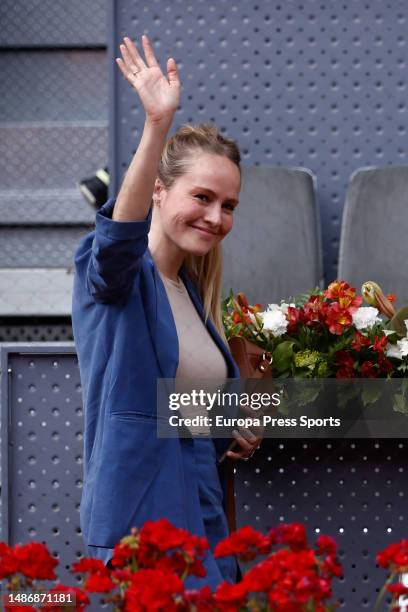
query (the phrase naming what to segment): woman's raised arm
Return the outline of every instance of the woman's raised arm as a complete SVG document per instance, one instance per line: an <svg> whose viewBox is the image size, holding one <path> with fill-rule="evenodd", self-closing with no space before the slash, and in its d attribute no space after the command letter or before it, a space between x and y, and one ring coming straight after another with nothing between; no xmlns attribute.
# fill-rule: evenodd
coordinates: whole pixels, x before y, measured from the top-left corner
<svg viewBox="0 0 408 612"><path fill-rule="evenodd" d="M145 61L140 55L134 43L126 36L120 47L122 58L117 58L116 61L123 75L136 91L145 110L145 121L143 133L138 147L125 175L113 210L112 219L118 221L132 221L143 220L147 215L150 207L159 161L166 137L179 103L181 85L175 60L171 57L167 61L167 77L163 75L148 38L145 34L142 38Z"/></svg>

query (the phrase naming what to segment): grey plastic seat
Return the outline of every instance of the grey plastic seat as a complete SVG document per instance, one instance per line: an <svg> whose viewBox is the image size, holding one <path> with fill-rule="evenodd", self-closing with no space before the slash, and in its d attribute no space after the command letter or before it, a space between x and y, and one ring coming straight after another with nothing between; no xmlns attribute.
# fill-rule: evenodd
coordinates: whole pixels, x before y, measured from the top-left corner
<svg viewBox="0 0 408 612"><path fill-rule="evenodd" d="M408 249L407 245L408 231L408 166L396 166L379 168L373 167L361 168L351 176L343 214L340 244L338 276L353 285L359 291L363 282L370 280L377 282L385 293L396 293L399 305L405 305L408 301L408 274L407 259Z"/></svg>
<svg viewBox="0 0 408 612"><path fill-rule="evenodd" d="M243 291L251 302L260 302L265 307L269 303L295 296L317 286L321 286L322 278L322 262L320 224L315 195L315 180L312 172L304 168L252 167L242 167L242 184L239 204L235 214L233 231L223 240L224 262L223 287L226 296L231 288L236 292Z"/></svg>

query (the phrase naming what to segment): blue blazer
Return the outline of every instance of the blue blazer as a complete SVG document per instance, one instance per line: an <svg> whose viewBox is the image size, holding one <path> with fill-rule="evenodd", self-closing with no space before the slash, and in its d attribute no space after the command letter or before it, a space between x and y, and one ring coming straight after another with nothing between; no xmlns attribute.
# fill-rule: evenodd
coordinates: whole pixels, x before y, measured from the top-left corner
<svg viewBox="0 0 408 612"><path fill-rule="evenodd" d="M158 438L156 432L157 378L175 378L178 364L178 337L166 291L148 248L148 239L152 210L143 221L120 222L111 220L115 199L110 199L96 214L95 229L82 239L75 254L75 271L72 307L72 322L81 378L84 412L84 480L80 510L80 525L86 545L112 548L134 526L140 527L145 521L166 517L176 525L199 535L204 535L193 458L193 440L186 438ZM208 319L206 327L225 357L229 378L239 379L239 369L213 324ZM203 306L194 285L182 267L180 275L200 316L204 322ZM230 441L224 438L214 440L218 459ZM220 467L219 471L224 494L224 510L226 495L226 473Z"/></svg>

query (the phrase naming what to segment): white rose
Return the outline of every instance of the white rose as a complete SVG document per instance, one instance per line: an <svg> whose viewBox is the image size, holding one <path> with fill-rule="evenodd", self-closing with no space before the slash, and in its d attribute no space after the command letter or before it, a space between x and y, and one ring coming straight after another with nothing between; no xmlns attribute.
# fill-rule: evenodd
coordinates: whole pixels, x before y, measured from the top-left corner
<svg viewBox="0 0 408 612"><path fill-rule="evenodd" d="M261 315L263 323L263 329L272 333L276 337L283 335L287 331L288 321L283 312L279 309L274 309L272 310L268 310L258 314Z"/></svg>
<svg viewBox="0 0 408 612"><path fill-rule="evenodd" d="M355 327L359 330L370 328L377 323L381 322L381 319L377 316L379 313L378 309L371 307L359 307L352 315L353 323Z"/></svg>
<svg viewBox="0 0 408 612"><path fill-rule="evenodd" d="M388 344L386 348L386 353L388 357L393 357L398 359L402 359L408 355L408 338L404 338L397 341L396 345L394 344Z"/></svg>
<svg viewBox="0 0 408 612"><path fill-rule="evenodd" d="M288 307L291 306L291 307L295 307L294 303L289 304L282 302L280 305L276 304L268 304L267 311L279 311L286 315L288 311Z"/></svg>

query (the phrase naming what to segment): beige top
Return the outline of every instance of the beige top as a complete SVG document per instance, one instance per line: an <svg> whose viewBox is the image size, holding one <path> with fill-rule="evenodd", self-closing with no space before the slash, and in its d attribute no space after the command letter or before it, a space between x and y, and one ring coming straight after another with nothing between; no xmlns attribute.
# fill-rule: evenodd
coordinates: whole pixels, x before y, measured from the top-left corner
<svg viewBox="0 0 408 612"><path fill-rule="evenodd" d="M179 361L176 376L176 392L191 391L192 387L186 381L183 386L183 379L189 379L200 380L199 388L214 393L224 382L228 375L227 365L223 355L205 326L196 309L180 276L179 283L167 278L160 273L171 307L177 331L179 346ZM193 417L199 415L211 416L211 411L192 405L182 407L179 411L183 417ZM209 435L209 428L205 426L195 426L189 428L197 435ZM202 379L211 379L211 384L207 383ZM195 383L194 388L199 387Z"/></svg>

